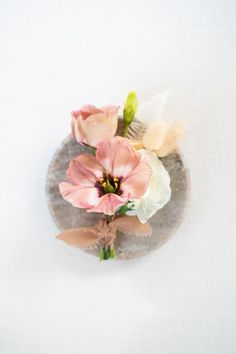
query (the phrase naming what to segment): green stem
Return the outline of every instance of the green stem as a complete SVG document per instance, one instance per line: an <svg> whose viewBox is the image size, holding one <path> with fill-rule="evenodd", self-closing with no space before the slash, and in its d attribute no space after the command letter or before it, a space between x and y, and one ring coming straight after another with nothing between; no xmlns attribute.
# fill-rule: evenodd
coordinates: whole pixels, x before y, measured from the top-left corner
<svg viewBox="0 0 236 354"><path fill-rule="evenodd" d="M129 124L126 124L124 128L123 137L126 137L128 133L129 128Z"/></svg>
<svg viewBox="0 0 236 354"><path fill-rule="evenodd" d="M114 259L116 255L115 252L114 245L111 249L110 256L110 258Z"/></svg>
<svg viewBox="0 0 236 354"><path fill-rule="evenodd" d="M100 250L99 255L99 259L100 261L105 260L111 259L115 258L115 251L114 246L103 246Z"/></svg>
<svg viewBox="0 0 236 354"><path fill-rule="evenodd" d="M104 248L103 246L100 250L99 255L99 260L101 261L105 259L104 256Z"/></svg>

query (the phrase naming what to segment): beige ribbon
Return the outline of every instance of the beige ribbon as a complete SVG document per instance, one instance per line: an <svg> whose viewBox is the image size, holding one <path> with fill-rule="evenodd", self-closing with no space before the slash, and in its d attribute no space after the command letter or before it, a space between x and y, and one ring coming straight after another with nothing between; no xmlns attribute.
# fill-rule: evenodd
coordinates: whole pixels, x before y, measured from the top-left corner
<svg viewBox="0 0 236 354"><path fill-rule="evenodd" d="M140 222L136 216L131 216L123 215L117 217L110 222L105 219L100 219L96 225L87 227L83 227L75 229L71 229L65 230L57 236L57 238L72 246L79 247L85 249L95 249L99 246L112 246L116 238L116 231L119 230L124 233L128 235L134 235L138 237L143 237L152 235L152 227L148 223L144 224L140 223Z"/></svg>

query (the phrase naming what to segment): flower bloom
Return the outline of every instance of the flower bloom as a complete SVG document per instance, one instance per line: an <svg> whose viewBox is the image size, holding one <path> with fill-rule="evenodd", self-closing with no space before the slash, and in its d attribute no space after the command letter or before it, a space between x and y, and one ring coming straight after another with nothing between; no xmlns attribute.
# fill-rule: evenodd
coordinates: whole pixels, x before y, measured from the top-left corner
<svg viewBox="0 0 236 354"><path fill-rule="evenodd" d="M71 203L75 207L87 209L88 212L96 212L103 213L107 215L113 215L119 207L131 200L140 198L147 190L153 173L152 169L144 156L138 152L134 150L126 139L119 137L115 137L111 139L102 141L97 144L96 157L90 154L84 153L71 160L67 174L70 182L60 182L59 187L60 191L64 199Z"/></svg>
<svg viewBox="0 0 236 354"><path fill-rule="evenodd" d="M148 188L144 195L139 199L131 201L134 203L135 209L126 213L128 215L136 215L141 223L146 223L148 219L152 217L155 213L166 205L169 201L171 197L170 177L167 171L161 161L152 151L146 150L140 150L140 152L146 159L153 170L153 174Z"/></svg>
<svg viewBox="0 0 236 354"><path fill-rule="evenodd" d="M117 129L118 121L118 111L119 107L113 106L105 106L99 109L92 105L84 105L80 110L72 112L72 125L71 123L72 131L72 135L77 142L86 144L92 146L96 147L99 141L106 139L112 138L115 134Z"/></svg>

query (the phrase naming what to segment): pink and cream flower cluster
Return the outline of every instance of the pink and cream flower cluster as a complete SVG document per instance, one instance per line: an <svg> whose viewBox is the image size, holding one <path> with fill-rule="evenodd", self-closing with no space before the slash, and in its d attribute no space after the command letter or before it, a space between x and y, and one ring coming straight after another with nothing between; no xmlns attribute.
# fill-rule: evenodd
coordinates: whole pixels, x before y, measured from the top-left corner
<svg viewBox="0 0 236 354"><path fill-rule="evenodd" d="M85 146L92 147L94 154L88 149L88 153L82 153L71 160L67 173L67 181L62 181L59 185L60 192L63 198L77 208L82 208L89 212L95 212L110 216L117 216L123 206L122 214L136 215L141 223L146 223L149 218L169 201L171 195L170 178L168 173L158 156L165 156L165 151L169 153L175 148L178 135L177 129L169 128L162 123L146 126L146 132L142 139L138 141L129 136L129 129L137 109L137 98L135 93L131 92L128 96L123 110L123 122L124 128L123 137L117 136L118 118L119 107L109 105L98 108L93 105L85 105L78 110L72 112L71 128L74 141ZM156 99L152 99L141 109L138 118L142 122L142 116L150 116L150 108L154 113Z"/></svg>
<svg viewBox="0 0 236 354"><path fill-rule="evenodd" d="M155 116L148 125L152 114L156 115L165 100L165 95L153 97L138 110L137 96L135 92L129 92L123 110L123 136L117 136L118 118L119 107L110 105L98 108L93 105L86 105L73 112L71 125L73 141L87 147L87 152L74 157L70 162L67 172L67 180L60 183L59 188L62 197L74 207L84 209L89 213L94 212L103 214L95 225L65 230L57 237L68 244L85 248L100 248L99 256L101 260L115 258L114 244L118 231L128 234L132 233L138 237L151 236L152 228L147 221L170 200L171 192L169 175L160 158L164 157L172 152L175 148L181 132L180 124L166 124L162 120L155 122ZM131 126L136 115L145 131L140 139L135 138L141 134L136 134L135 126Z"/></svg>

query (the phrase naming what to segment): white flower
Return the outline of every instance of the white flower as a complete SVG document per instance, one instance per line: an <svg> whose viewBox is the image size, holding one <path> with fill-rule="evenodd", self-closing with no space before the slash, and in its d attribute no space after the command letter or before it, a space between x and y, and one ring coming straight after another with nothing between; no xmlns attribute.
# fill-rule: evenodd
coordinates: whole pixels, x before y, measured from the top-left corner
<svg viewBox="0 0 236 354"><path fill-rule="evenodd" d="M152 151L148 150L140 150L141 154L146 158L153 170L153 175L151 179L150 186L146 192L140 199L136 199L132 201L134 204L135 209L126 213L128 215L137 215L137 216L141 223L146 223L149 218L150 218L159 210L169 201L171 196L170 179L169 175L167 171L161 161Z"/></svg>

